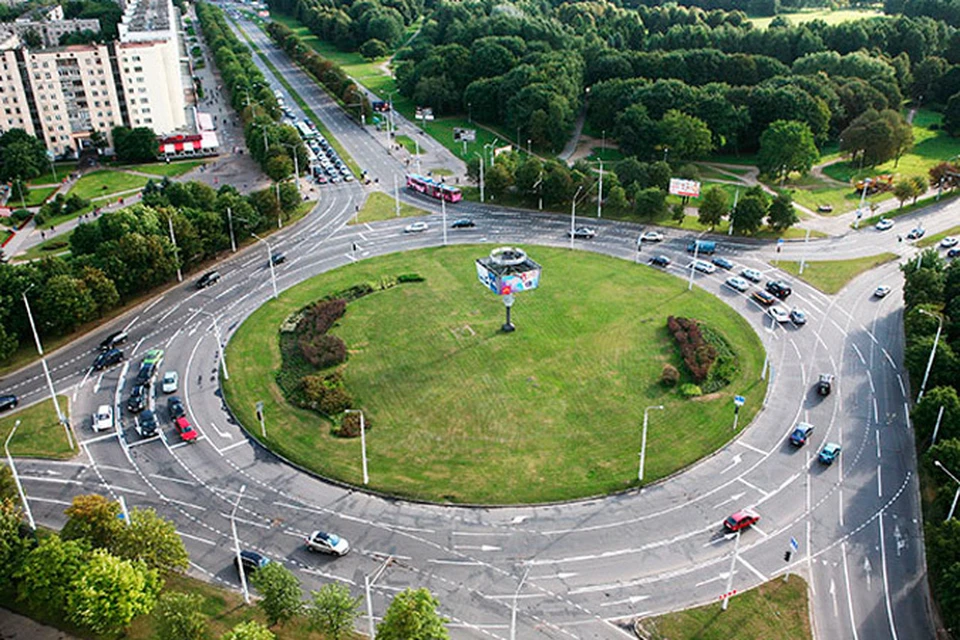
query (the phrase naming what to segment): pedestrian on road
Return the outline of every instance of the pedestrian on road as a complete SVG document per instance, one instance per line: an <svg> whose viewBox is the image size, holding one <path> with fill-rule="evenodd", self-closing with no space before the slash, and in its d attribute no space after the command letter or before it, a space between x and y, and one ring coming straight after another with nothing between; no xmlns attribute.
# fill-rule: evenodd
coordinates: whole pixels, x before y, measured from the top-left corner
<svg viewBox="0 0 960 640"><path fill-rule="evenodd" d="M45 232L41 230L41 239L44 240L45 240Z"/></svg>

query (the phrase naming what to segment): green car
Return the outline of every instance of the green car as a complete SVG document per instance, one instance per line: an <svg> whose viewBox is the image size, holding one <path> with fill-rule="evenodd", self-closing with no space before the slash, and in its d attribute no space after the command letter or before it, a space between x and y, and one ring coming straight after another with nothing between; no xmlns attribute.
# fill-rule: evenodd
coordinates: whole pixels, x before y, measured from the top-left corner
<svg viewBox="0 0 960 640"><path fill-rule="evenodd" d="M152 365L159 366L163 359L164 355L164 351L161 349L150 349L145 355L142 364Z"/></svg>

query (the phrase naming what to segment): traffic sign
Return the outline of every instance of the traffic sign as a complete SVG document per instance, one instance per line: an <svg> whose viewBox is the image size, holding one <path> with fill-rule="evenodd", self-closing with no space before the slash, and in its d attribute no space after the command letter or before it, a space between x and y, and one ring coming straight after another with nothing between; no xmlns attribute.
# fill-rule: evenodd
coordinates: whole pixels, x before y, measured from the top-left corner
<svg viewBox="0 0 960 640"><path fill-rule="evenodd" d="M734 402L737 407L742 407L745 403L745 397L738 395L737 394L734 398Z"/></svg>
<svg viewBox="0 0 960 640"><path fill-rule="evenodd" d="M799 550L799 544L796 538L795 537L791 537L790 541L790 545L794 552Z"/></svg>
<svg viewBox="0 0 960 640"><path fill-rule="evenodd" d="M781 238L780 237L777 241L778 246L779 245L782 245L784 242L785 241Z"/></svg>

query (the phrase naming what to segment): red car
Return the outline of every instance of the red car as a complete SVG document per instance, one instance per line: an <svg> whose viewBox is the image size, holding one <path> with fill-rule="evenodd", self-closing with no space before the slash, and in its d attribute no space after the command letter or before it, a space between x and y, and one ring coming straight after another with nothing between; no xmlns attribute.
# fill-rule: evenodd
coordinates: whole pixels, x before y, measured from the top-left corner
<svg viewBox="0 0 960 640"><path fill-rule="evenodd" d="M726 529L732 532L739 531L752 525L759 521L760 517L758 513L751 509L747 508L734 513L723 522Z"/></svg>
<svg viewBox="0 0 960 640"><path fill-rule="evenodd" d="M182 440L187 442L191 442L195 441L198 435L196 431L185 417L179 417L175 419L175 426Z"/></svg>

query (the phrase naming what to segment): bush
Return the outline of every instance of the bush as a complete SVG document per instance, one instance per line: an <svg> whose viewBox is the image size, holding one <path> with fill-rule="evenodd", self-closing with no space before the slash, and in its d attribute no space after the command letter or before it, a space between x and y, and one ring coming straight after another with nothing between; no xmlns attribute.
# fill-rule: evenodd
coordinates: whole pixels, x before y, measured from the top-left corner
<svg viewBox="0 0 960 640"><path fill-rule="evenodd" d="M680 374L677 368L670 364L665 364L662 371L660 381L661 385L668 387L673 387L679 382Z"/></svg>
<svg viewBox="0 0 960 640"><path fill-rule="evenodd" d="M408 274L402 274L397 277L397 283L404 283L421 282L426 281L424 277L416 273L412 273Z"/></svg>
<svg viewBox="0 0 960 640"><path fill-rule="evenodd" d="M343 415L338 428L335 428L334 432L338 437L347 438L352 438L359 437L361 433L360 413L350 412ZM364 415L364 422L363 426L365 432L371 428L371 422Z"/></svg>
<svg viewBox="0 0 960 640"><path fill-rule="evenodd" d="M331 367L344 362L347 354L346 346L342 339L336 336L324 335L315 336L311 339L303 335L298 341L302 354L311 364L320 369Z"/></svg>
<svg viewBox="0 0 960 640"><path fill-rule="evenodd" d="M703 393L700 387L694 384L690 383L686 383L680 386L679 391L682 396L686 398L690 398L699 396L703 394Z"/></svg>
<svg viewBox="0 0 960 640"><path fill-rule="evenodd" d="M716 349L717 353L716 361L710 369L707 378L701 385L704 393L712 393L730 384L740 371L740 364L736 353L723 335L708 325L700 323L700 329L705 340Z"/></svg>
<svg viewBox="0 0 960 640"><path fill-rule="evenodd" d="M388 51L386 44L378 39L372 38L361 45L359 52L365 59L372 60L387 55Z"/></svg>
<svg viewBox="0 0 960 640"><path fill-rule="evenodd" d="M718 355L716 347L706 341L696 320L680 317L668 316L667 327L678 343L683 359L695 382L699 383L705 380Z"/></svg>
<svg viewBox="0 0 960 640"><path fill-rule="evenodd" d="M303 397L304 406L329 416L334 416L352 407L352 398L346 390L340 373L336 372L327 376L313 375L308 375L301 378L301 389Z"/></svg>
<svg viewBox="0 0 960 640"><path fill-rule="evenodd" d="M28 209L15 209L10 215L11 217L18 225L26 220L30 217L31 213Z"/></svg>

